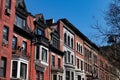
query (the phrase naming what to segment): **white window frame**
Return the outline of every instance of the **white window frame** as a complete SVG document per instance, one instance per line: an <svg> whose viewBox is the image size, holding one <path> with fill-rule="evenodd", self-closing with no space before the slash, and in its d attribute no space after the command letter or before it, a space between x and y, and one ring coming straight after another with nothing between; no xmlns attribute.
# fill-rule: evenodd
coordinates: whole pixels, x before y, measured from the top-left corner
<svg viewBox="0 0 120 80"><path fill-rule="evenodd" d="M80 53L81 54L83 54L83 46L80 42L76 41L76 51ZM81 49L82 47L82 51ZM77 46L77 44L78 44L78 45Z"/></svg>
<svg viewBox="0 0 120 80"><path fill-rule="evenodd" d="M17 60L11 60L11 70L10 74L11 72L10 77L13 78L12 75L12 69L13 61L17 61L18 64L17 69L17 75L16 79L21 79L20 74L20 68L21 70L20 66L21 68L21 63L23 63L27 65L26 80L28 80L28 61L20 58Z"/></svg>
<svg viewBox="0 0 120 80"><path fill-rule="evenodd" d="M48 59L49 55L48 48L45 47L41 45L39 47L39 59L41 62L43 64L47 66L48 66ZM47 51L47 61L46 62L42 60L42 48L46 49ZM35 61L36 59L36 46L35 48Z"/></svg>

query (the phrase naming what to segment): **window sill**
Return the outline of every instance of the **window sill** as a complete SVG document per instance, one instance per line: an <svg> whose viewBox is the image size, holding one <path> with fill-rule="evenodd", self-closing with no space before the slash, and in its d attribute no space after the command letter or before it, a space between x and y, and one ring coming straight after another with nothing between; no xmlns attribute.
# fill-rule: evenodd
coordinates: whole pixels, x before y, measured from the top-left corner
<svg viewBox="0 0 120 80"><path fill-rule="evenodd" d="M74 51L74 48L73 48L66 44L63 45L68 48L73 51Z"/></svg>
<svg viewBox="0 0 120 80"><path fill-rule="evenodd" d="M44 61L41 61L41 65L42 64L46 66L48 66L48 63Z"/></svg>

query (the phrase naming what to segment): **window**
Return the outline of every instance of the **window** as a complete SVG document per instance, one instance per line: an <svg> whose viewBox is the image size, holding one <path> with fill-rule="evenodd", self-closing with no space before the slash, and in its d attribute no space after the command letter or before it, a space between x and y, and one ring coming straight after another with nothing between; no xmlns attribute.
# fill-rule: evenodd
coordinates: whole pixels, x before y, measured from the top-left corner
<svg viewBox="0 0 120 80"><path fill-rule="evenodd" d="M70 63L70 53L71 52L67 51L68 55L68 63Z"/></svg>
<svg viewBox="0 0 120 80"><path fill-rule="evenodd" d="M57 80L57 75L53 75L53 80Z"/></svg>
<svg viewBox="0 0 120 80"><path fill-rule="evenodd" d="M74 72L71 72L71 80L74 80Z"/></svg>
<svg viewBox="0 0 120 80"><path fill-rule="evenodd" d="M71 56L71 62L73 65L74 62L74 58L72 54Z"/></svg>
<svg viewBox="0 0 120 80"><path fill-rule="evenodd" d="M62 80L62 76L59 75L59 79L57 80Z"/></svg>
<svg viewBox="0 0 120 80"><path fill-rule="evenodd" d="M52 44L55 48L59 49L59 43L60 45L59 39L55 38L57 37L52 36Z"/></svg>
<svg viewBox="0 0 120 80"><path fill-rule="evenodd" d="M79 59L77 59L77 67L79 70Z"/></svg>
<svg viewBox="0 0 120 80"><path fill-rule="evenodd" d="M66 71L66 80L70 80L70 71Z"/></svg>
<svg viewBox="0 0 120 80"><path fill-rule="evenodd" d="M23 63L21 63L20 73L20 77L23 79L26 79L27 68L27 64Z"/></svg>
<svg viewBox="0 0 120 80"><path fill-rule="evenodd" d="M67 41L67 35L68 34L64 33L64 42L66 45Z"/></svg>
<svg viewBox="0 0 120 80"><path fill-rule="evenodd" d="M12 61L12 67L11 71L12 69L11 73L11 77L14 78L20 78L24 80L27 80L27 73L28 75L27 71L28 72L27 68L28 70L28 64L27 63L29 62L25 61L26 63L23 62L19 60L20 61L16 60L14 61Z"/></svg>
<svg viewBox="0 0 120 80"><path fill-rule="evenodd" d="M65 53L64 59L66 64L67 62L67 53L65 51L64 55Z"/></svg>
<svg viewBox="0 0 120 80"><path fill-rule="evenodd" d="M37 71L36 74L36 80L44 80L44 73L42 72Z"/></svg>
<svg viewBox="0 0 120 80"><path fill-rule="evenodd" d="M39 28L39 26L36 26L36 34L39 35L44 35L44 31Z"/></svg>
<svg viewBox="0 0 120 80"><path fill-rule="evenodd" d="M61 60L62 59L58 58L58 68L62 67L61 66Z"/></svg>
<svg viewBox="0 0 120 80"><path fill-rule="evenodd" d="M79 43L79 47L78 52L80 52L81 48Z"/></svg>
<svg viewBox="0 0 120 80"><path fill-rule="evenodd" d="M47 50L43 48L42 49L42 61L47 62Z"/></svg>
<svg viewBox="0 0 120 80"><path fill-rule="evenodd" d="M71 46L73 49L73 38L71 38Z"/></svg>
<svg viewBox="0 0 120 80"><path fill-rule="evenodd" d="M15 50L16 50L17 43L17 39L14 35L13 37L12 40L12 49Z"/></svg>
<svg viewBox="0 0 120 80"><path fill-rule="evenodd" d="M70 36L68 36L68 44L70 47Z"/></svg>
<svg viewBox="0 0 120 80"><path fill-rule="evenodd" d="M37 28L37 35L41 35L42 33L41 29Z"/></svg>
<svg viewBox="0 0 120 80"><path fill-rule="evenodd" d="M78 80L81 80L81 76L79 74L78 76Z"/></svg>
<svg viewBox="0 0 120 80"><path fill-rule="evenodd" d="M81 70L83 70L83 61L81 61Z"/></svg>
<svg viewBox="0 0 120 80"><path fill-rule="evenodd" d="M6 60L7 62L6 58L2 57L1 59L0 70L0 77L5 77L6 75Z"/></svg>
<svg viewBox="0 0 120 80"><path fill-rule="evenodd" d="M52 66L55 66L55 57L56 56L52 55Z"/></svg>
<svg viewBox="0 0 120 80"><path fill-rule="evenodd" d="M77 42L76 45L76 51L80 53L82 53L82 45L81 44Z"/></svg>
<svg viewBox="0 0 120 80"><path fill-rule="evenodd" d="M15 25L21 28L25 28L26 24L26 20L21 18L20 17L16 15L15 21Z"/></svg>
<svg viewBox="0 0 120 80"><path fill-rule="evenodd" d="M25 54L27 51L27 44L24 40L22 43L22 49L23 47L22 52Z"/></svg>
<svg viewBox="0 0 120 80"><path fill-rule="evenodd" d="M8 27L5 26L3 29L3 42L8 43L7 40L8 42L8 35L9 31Z"/></svg>
<svg viewBox="0 0 120 80"><path fill-rule="evenodd" d="M10 9L11 5L11 0L6 0L5 8L6 7L8 9Z"/></svg>
<svg viewBox="0 0 120 80"><path fill-rule="evenodd" d="M97 55L94 55L94 64L97 64Z"/></svg>
<svg viewBox="0 0 120 80"><path fill-rule="evenodd" d="M80 47L80 53L82 53L82 44Z"/></svg>
<svg viewBox="0 0 120 80"><path fill-rule="evenodd" d="M77 46L75 47L77 47L76 51L78 51L79 47L78 45L79 45L77 41Z"/></svg>
<svg viewBox="0 0 120 80"><path fill-rule="evenodd" d="M40 57L40 47L38 46L36 46L36 59L40 59L39 55Z"/></svg>
<svg viewBox="0 0 120 80"><path fill-rule="evenodd" d="M12 77L16 78L17 76L17 69L18 65L17 61L13 61L12 66Z"/></svg>

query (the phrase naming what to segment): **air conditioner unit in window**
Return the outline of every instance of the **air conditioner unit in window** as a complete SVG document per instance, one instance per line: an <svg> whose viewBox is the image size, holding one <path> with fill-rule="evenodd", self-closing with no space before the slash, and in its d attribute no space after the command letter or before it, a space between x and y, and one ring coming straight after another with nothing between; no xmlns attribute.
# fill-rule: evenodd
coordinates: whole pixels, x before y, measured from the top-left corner
<svg viewBox="0 0 120 80"><path fill-rule="evenodd" d="M6 14L11 14L11 10L10 9L6 9Z"/></svg>

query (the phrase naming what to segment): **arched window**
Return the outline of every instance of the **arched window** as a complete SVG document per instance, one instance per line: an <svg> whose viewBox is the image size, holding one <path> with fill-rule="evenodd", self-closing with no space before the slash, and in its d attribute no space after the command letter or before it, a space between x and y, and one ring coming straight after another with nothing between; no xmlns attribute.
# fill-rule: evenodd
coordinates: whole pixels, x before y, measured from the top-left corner
<svg viewBox="0 0 120 80"><path fill-rule="evenodd" d="M73 38L71 38L71 46L73 49Z"/></svg>
<svg viewBox="0 0 120 80"><path fill-rule="evenodd" d="M70 47L70 36L68 36L68 44Z"/></svg>
<svg viewBox="0 0 120 80"><path fill-rule="evenodd" d="M82 53L82 46L81 44L81 48L80 52Z"/></svg>
<svg viewBox="0 0 120 80"><path fill-rule="evenodd" d="M81 48L79 43L79 50L78 50L80 53Z"/></svg>
<svg viewBox="0 0 120 80"><path fill-rule="evenodd" d="M64 33L64 42L66 45L67 41L67 35L68 34Z"/></svg>
<svg viewBox="0 0 120 80"><path fill-rule="evenodd" d="M78 43L77 41L77 46L75 47L77 47L76 49L78 52L79 48Z"/></svg>

